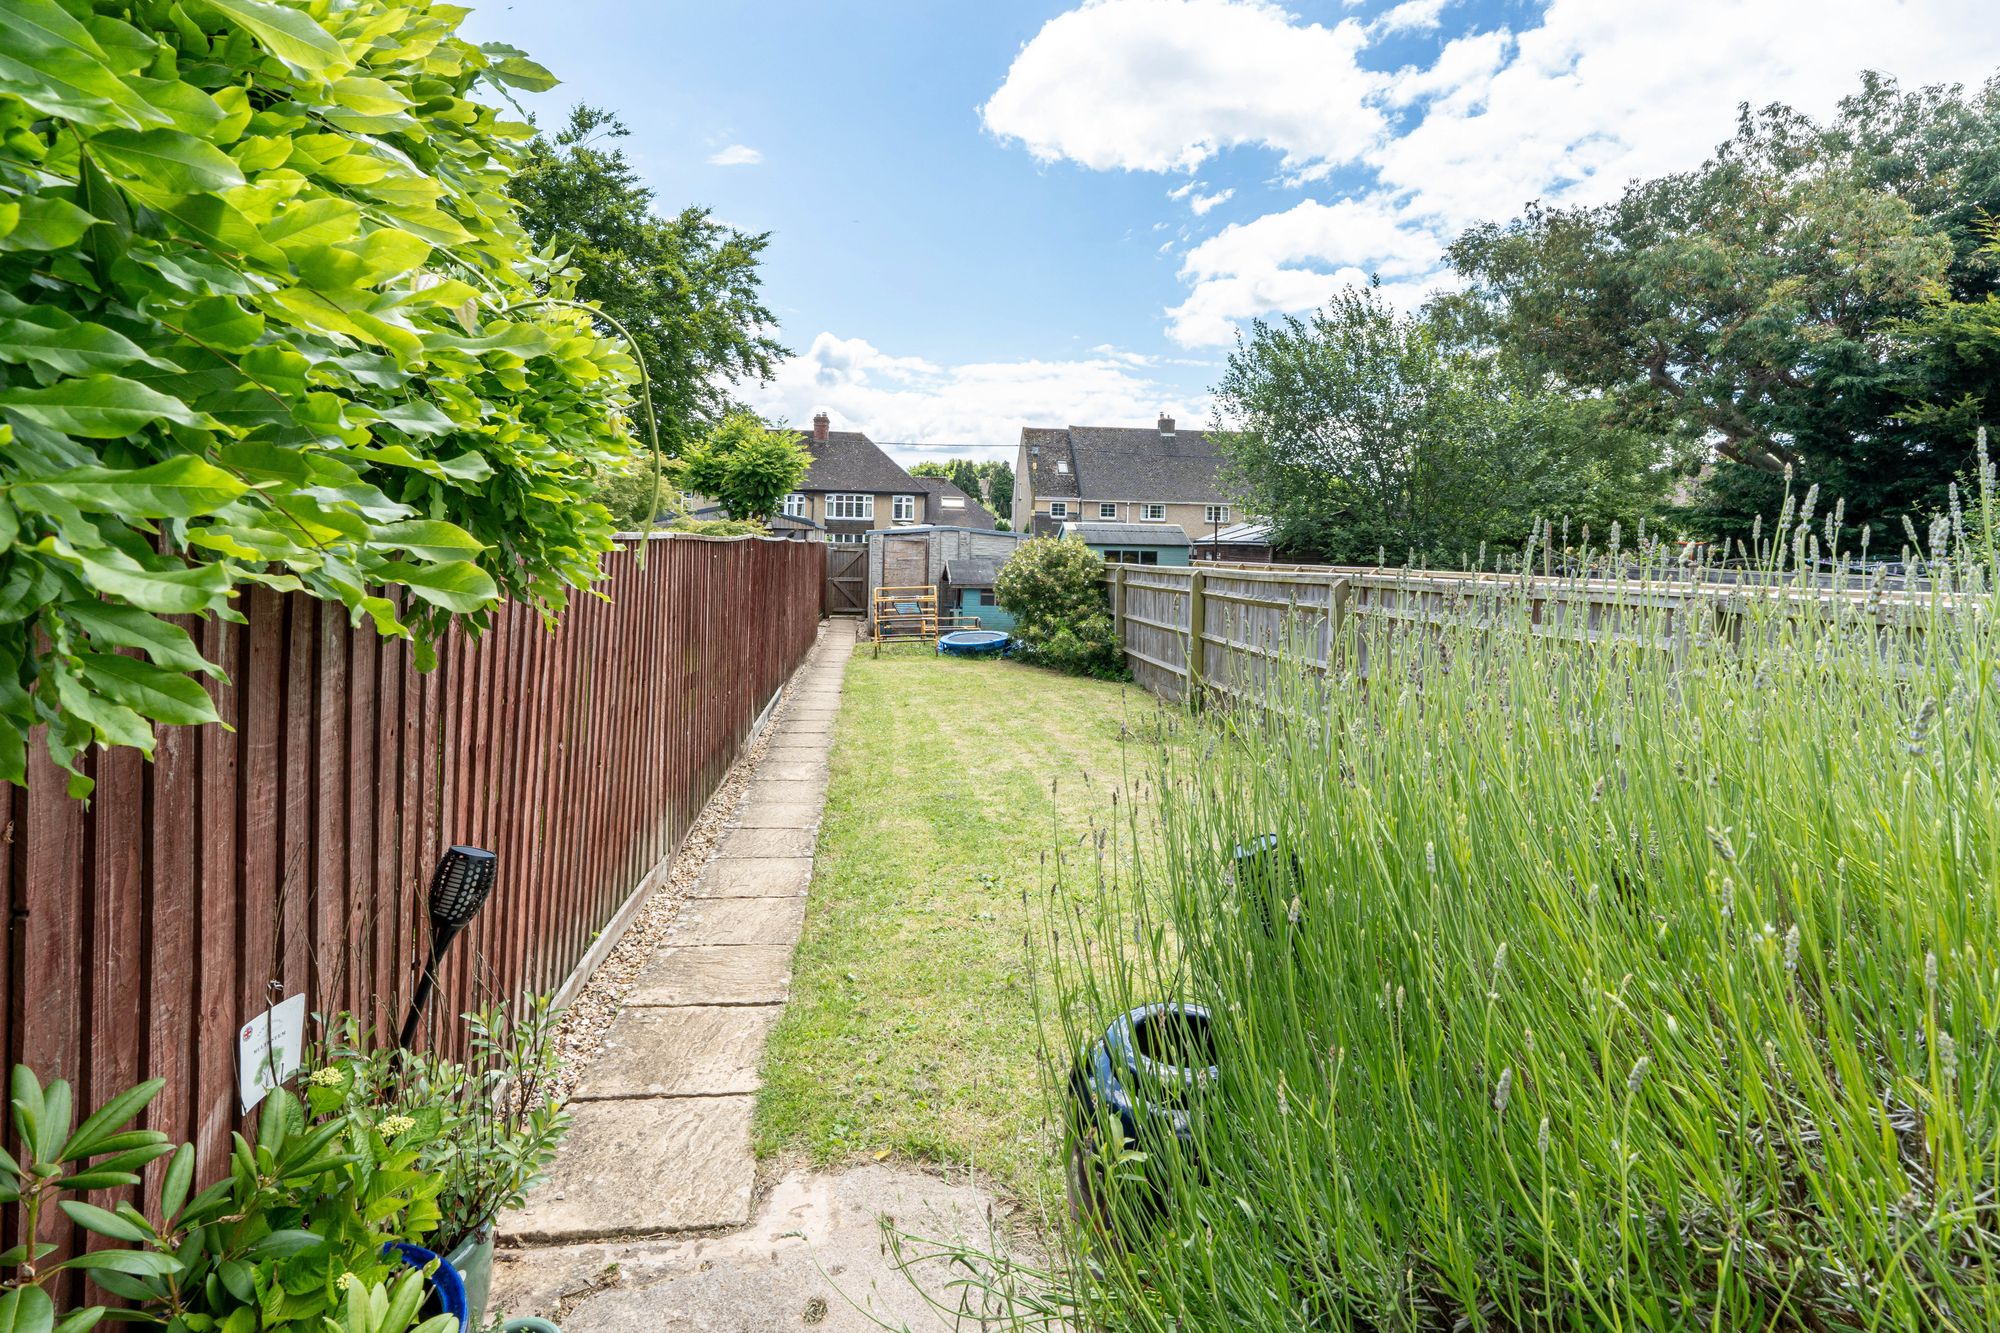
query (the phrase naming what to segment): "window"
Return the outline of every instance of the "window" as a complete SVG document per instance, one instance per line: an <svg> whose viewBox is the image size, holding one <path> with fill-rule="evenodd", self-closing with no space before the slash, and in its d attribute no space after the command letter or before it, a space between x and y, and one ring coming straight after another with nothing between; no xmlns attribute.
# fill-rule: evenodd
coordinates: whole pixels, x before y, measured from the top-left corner
<svg viewBox="0 0 2000 1333"><path fill-rule="evenodd" d="M1208 504L1205 509L1205 522L1211 525L1227 524L1230 520L1230 506L1226 504Z"/></svg>
<svg viewBox="0 0 2000 1333"><path fill-rule="evenodd" d="M1098 515L1100 519L1109 520L1115 520L1118 516L1118 507L1116 502L1100 502L1098 506Z"/></svg>
<svg viewBox="0 0 2000 1333"><path fill-rule="evenodd" d="M912 495L895 495L892 501L892 518L896 521L913 521L916 515L916 497Z"/></svg>
<svg viewBox="0 0 2000 1333"><path fill-rule="evenodd" d="M794 492L786 495L783 502L783 513L787 516L795 518L808 518L810 509L808 497L801 493Z"/></svg>
<svg viewBox="0 0 2000 1333"><path fill-rule="evenodd" d="M1103 553L1103 559L1108 563L1154 565L1159 563L1158 551L1148 550L1108 550Z"/></svg>
<svg viewBox="0 0 2000 1333"><path fill-rule="evenodd" d="M962 510L965 506L965 501L963 497L951 495L940 496L942 508L949 510Z"/></svg>
<svg viewBox="0 0 2000 1333"><path fill-rule="evenodd" d="M1166 507L1164 503L1144 503L1139 506L1139 516L1142 521L1153 522L1164 522L1166 515Z"/></svg>
<svg viewBox="0 0 2000 1333"><path fill-rule="evenodd" d="M1049 508L1050 517L1063 519L1068 517L1068 503L1064 501L1051 501Z"/></svg>
<svg viewBox="0 0 2000 1333"><path fill-rule="evenodd" d="M683 490L680 494L682 506L687 510L692 511L700 507L700 496L695 492Z"/></svg>
<svg viewBox="0 0 2000 1333"><path fill-rule="evenodd" d="M1067 475L1070 471L1070 463L1066 460L1058 460L1056 464L1056 469L1059 474Z"/></svg>
<svg viewBox="0 0 2000 1333"><path fill-rule="evenodd" d="M874 516L874 496L870 494L846 493L834 493L827 496L826 516L830 519L863 520L873 521Z"/></svg>
<svg viewBox="0 0 2000 1333"><path fill-rule="evenodd" d="M858 532L830 532L827 537L830 544L865 544L868 538L866 533Z"/></svg>

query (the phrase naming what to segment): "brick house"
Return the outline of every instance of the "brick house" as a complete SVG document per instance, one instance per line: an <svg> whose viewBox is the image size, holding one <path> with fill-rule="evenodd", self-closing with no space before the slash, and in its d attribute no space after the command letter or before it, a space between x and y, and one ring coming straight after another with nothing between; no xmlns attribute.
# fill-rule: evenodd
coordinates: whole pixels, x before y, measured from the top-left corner
<svg viewBox="0 0 2000 1333"><path fill-rule="evenodd" d="M827 413L815 415L812 430L801 437L813 460L800 488L784 499L782 514L816 524L826 532L826 540L837 544L862 544L870 531L947 520L933 517L931 510L932 493L920 478L914 478L862 432L832 431Z"/></svg>
<svg viewBox="0 0 2000 1333"><path fill-rule="evenodd" d="M1154 428L1093 427L1023 428L1017 455L1012 521L1016 530L1039 535L1054 535L1067 522L1176 526L1188 540L1230 525L1242 516L1219 484L1222 456L1202 431L1179 431L1173 418L1162 415Z"/></svg>

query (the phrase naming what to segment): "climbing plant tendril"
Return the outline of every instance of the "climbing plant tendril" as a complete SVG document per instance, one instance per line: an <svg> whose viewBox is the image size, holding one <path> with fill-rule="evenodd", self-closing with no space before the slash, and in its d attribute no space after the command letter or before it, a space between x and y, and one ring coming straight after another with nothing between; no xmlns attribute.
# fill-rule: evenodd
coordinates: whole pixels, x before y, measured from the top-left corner
<svg viewBox="0 0 2000 1333"><path fill-rule="evenodd" d="M552 76L514 49L460 39L461 9L417 0L139 0L0 0L0 778L25 783L33 727L80 797L91 789L83 758L92 745L152 748L155 726L215 720L202 677L220 674L199 652L183 617L235 617L248 585L332 599L385 635L413 638L422 663L454 621L477 634L503 596L558 615L570 591L595 579L613 534L609 514L590 499L596 475L630 457L624 417L639 368L520 229L505 184L533 129L479 98L553 86Z"/></svg>

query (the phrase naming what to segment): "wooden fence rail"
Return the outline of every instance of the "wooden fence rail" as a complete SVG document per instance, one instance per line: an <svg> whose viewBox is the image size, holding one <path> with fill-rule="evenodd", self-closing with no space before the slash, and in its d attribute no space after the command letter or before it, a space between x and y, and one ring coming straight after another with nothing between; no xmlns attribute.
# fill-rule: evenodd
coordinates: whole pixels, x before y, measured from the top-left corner
<svg viewBox="0 0 2000 1333"><path fill-rule="evenodd" d="M1117 633L1135 680L1155 695L1174 700L1187 695L1191 673L1209 692L1255 699L1265 695L1267 674L1286 651L1308 666L1328 667L1352 617L1422 624L1492 615L1497 604L1526 605L1529 623L1539 632L1588 637L1632 632L1634 620L1643 620L1644 632L1672 651L1697 619L1735 616L1748 597L1841 604L1856 613L1919 628L1927 591L1742 586L1707 582L1631 582L1340 567L1203 564L1192 566L1115 565L1106 574ZM1366 638L1358 637L1353 670L1366 674Z"/></svg>
<svg viewBox="0 0 2000 1333"><path fill-rule="evenodd" d="M481 1000L552 991L584 960L596 937L662 868L733 760L758 715L811 647L819 618L825 548L796 541L651 538L642 566L633 541L607 557L606 598L579 594L552 631L520 605L502 607L484 638L450 637L434 672L418 673L406 646L351 627L338 608L302 597L253 592L244 625L189 624L208 656L228 672L214 694L226 725L163 731L151 765L129 749L99 755L91 807L72 802L47 758L35 761L26 790L0 787L0 894L9 906L9 946L0 960L5 1059L72 1082L81 1108L150 1076L168 1081L146 1123L197 1145L204 1177L219 1171L238 1120L236 1032L273 997L304 992L313 1011L352 1010L392 1037L411 990L430 872L445 846L468 842L497 852L499 875L491 900L454 947L431 1012L447 1019Z"/></svg>

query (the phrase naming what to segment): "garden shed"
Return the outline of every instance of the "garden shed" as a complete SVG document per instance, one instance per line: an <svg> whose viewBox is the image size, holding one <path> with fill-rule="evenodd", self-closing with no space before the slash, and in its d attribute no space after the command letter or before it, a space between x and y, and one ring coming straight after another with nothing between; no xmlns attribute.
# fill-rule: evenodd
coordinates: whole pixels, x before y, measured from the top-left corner
<svg viewBox="0 0 2000 1333"><path fill-rule="evenodd" d="M1063 525L1063 535L1077 537L1109 563L1186 566L1190 563L1190 543L1186 532L1179 525L1150 523L1088 522L1071 521Z"/></svg>
<svg viewBox="0 0 2000 1333"><path fill-rule="evenodd" d="M1014 625L1014 617L996 603L994 591L999 568L1005 562L989 557L973 557L947 560L940 588L940 606L949 614L977 619L981 628L1011 631Z"/></svg>
<svg viewBox="0 0 2000 1333"><path fill-rule="evenodd" d="M946 588L947 566L958 561L987 561L995 571L1008 560L1024 537L1015 532L942 525L926 525L880 530L868 544L868 587L871 604L874 589L885 586L909 587L926 586L938 589L941 612L953 606L956 597ZM973 614L979 615L983 623L993 627L988 617L992 611L989 581Z"/></svg>

